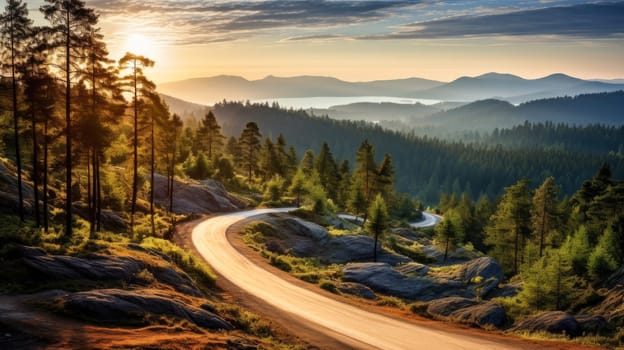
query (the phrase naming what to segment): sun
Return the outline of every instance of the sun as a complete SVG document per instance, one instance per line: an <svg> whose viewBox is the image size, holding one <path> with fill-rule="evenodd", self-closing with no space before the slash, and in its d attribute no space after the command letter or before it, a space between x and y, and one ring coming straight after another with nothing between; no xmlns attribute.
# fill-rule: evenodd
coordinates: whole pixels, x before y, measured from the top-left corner
<svg viewBox="0 0 624 350"><path fill-rule="evenodd" d="M151 59L156 59L156 54L157 52L154 41L147 36L139 33L133 33L127 37L125 46L124 51L144 56Z"/></svg>

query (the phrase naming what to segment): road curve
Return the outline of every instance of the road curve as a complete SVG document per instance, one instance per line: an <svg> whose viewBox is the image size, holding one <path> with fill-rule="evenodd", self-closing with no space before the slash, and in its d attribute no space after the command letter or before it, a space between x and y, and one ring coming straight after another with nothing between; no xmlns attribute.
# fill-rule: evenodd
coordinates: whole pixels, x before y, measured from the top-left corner
<svg viewBox="0 0 624 350"><path fill-rule="evenodd" d="M478 337L431 329L367 311L329 298L293 284L254 264L231 245L226 236L227 229L236 222L254 216L274 212L285 212L291 209L259 209L222 215L205 220L193 228L192 241L196 248L206 261L222 276L241 289L286 312L296 316L320 327L327 334L357 348L370 349L463 349L521 349L508 344L501 344Z"/></svg>
<svg viewBox="0 0 624 350"><path fill-rule="evenodd" d="M440 216L423 212L422 213L424 219L418 222L412 223L409 225L415 228L423 228L430 227L434 226L442 220Z"/></svg>
<svg viewBox="0 0 624 350"><path fill-rule="evenodd" d="M410 226L416 228L423 228L432 227L439 223L443 218L435 214L431 214L424 212L422 212L424 219L418 222L410 223ZM361 222L363 219L359 217L349 214L338 214L339 218L348 220Z"/></svg>

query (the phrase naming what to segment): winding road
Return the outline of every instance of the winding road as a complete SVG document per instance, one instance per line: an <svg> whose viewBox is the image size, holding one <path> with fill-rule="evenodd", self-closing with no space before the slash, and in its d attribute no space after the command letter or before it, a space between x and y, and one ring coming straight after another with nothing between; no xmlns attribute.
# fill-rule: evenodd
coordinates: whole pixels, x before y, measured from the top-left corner
<svg viewBox="0 0 624 350"><path fill-rule="evenodd" d="M417 228L425 228L434 226L442 220L441 216L424 212L422 212L424 219L418 222L410 223L410 226ZM339 217L346 220L362 222L363 218L359 217L349 214L338 214Z"/></svg>
<svg viewBox="0 0 624 350"><path fill-rule="evenodd" d="M318 330L353 348L366 349L521 349L506 343L500 343L480 337L432 329L364 310L338 301L293 284L254 264L231 245L226 236L227 229L239 221L258 215L276 212L286 212L293 209L258 209L217 216L203 221L192 230L192 241L196 248L206 261L223 277L239 288L280 309L314 326Z"/></svg>

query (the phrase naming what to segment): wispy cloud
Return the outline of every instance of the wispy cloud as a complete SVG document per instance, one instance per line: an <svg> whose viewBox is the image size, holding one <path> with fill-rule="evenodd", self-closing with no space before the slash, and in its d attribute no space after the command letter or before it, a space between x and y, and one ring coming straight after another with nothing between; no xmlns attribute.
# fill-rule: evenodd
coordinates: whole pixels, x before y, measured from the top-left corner
<svg viewBox="0 0 624 350"><path fill-rule="evenodd" d="M379 21L404 9L417 5L419 1L396 0L374 1L288 0L208 2L197 0L185 0L181 1L131 0L110 1L106 0L92 0L88 4L98 9L105 20L129 26L142 27L149 26L158 28L165 33L176 33L168 36L178 44L190 44L234 40L257 35L270 30L303 29L324 29Z"/></svg>
<svg viewBox="0 0 624 350"><path fill-rule="evenodd" d="M439 20L403 25L400 30L393 33L358 37L361 39L424 39L499 36L556 36L580 38L599 38L618 37L624 34L624 3L586 4L562 7L551 7L533 10L519 11L500 14L472 16L462 16Z"/></svg>

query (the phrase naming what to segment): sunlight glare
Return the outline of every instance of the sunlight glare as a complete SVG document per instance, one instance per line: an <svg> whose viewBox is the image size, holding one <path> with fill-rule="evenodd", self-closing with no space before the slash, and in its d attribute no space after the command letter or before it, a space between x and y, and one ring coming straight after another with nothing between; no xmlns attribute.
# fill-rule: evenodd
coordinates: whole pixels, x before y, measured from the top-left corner
<svg viewBox="0 0 624 350"><path fill-rule="evenodd" d="M154 45L154 41L149 38L145 35L136 33L137 34L130 34L127 38L125 47L125 51L144 56L153 60L157 59L156 58L156 50Z"/></svg>

